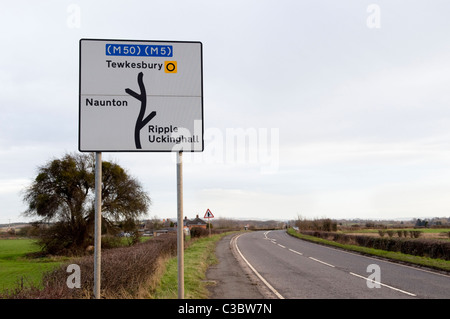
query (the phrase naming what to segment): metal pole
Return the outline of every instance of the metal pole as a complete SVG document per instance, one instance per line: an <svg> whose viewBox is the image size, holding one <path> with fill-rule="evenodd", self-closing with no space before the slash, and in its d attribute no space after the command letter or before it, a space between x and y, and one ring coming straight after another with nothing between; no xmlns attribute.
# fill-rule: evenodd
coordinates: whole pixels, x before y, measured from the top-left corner
<svg viewBox="0 0 450 319"><path fill-rule="evenodd" d="M95 165L95 227L94 250L94 298L100 299L100 290L101 268L101 203L102 171L102 152L96 152Z"/></svg>
<svg viewBox="0 0 450 319"><path fill-rule="evenodd" d="M184 236L183 213L183 198L182 175L182 153L181 151L177 153L177 215L178 219L177 236L177 248L178 270L178 299L184 299Z"/></svg>
<svg viewBox="0 0 450 319"><path fill-rule="evenodd" d="M209 233L209 237L211 237L211 226L210 219L208 216L208 223Z"/></svg>

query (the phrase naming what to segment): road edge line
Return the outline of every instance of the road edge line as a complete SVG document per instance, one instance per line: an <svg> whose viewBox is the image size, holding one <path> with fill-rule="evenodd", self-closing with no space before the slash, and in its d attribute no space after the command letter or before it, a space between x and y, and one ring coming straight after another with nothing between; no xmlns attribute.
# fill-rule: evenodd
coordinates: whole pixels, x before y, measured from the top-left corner
<svg viewBox="0 0 450 319"><path fill-rule="evenodd" d="M237 244L237 240L242 234L239 235L234 237L233 236L232 240L234 244L236 250L242 259L247 265L263 283L280 299L286 299L261 276L258 272L247 260L243 255L239 249Z"/></svg>

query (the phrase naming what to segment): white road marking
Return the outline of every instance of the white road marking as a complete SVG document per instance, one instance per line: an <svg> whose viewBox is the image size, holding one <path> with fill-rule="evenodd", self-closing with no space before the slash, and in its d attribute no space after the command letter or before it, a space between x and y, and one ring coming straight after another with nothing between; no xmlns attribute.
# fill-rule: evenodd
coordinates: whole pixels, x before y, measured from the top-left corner
<svg viewBox="0 0 450 319"><path fill-rule="evenodd" d="M286 247L280 244L276 244L279 246L283 248L287 248Z"/></svg>
<svg viewBox="0 0 450 319"><path fill-rule="evenodd" d="M416 296L415 294L399 289L382 283L380 282L376 282L371 279L368 278L354 273L350 272L351 275L364 279L368 281L370 281L380 285L405 294L412 296Z"/></svg>
<svg viewBox="0 0 450 319"><path fill-rule="evenodd" d="M284 297L274 288L260 275L257 271L246 259L240 251L237 244L237 240L242 234L235 237L234 238L234 244L237 251L241 257L251 269L264 284L280 299L284 299Z"/></svg>
<svg viewBox="0 0 450 319"><path fill-rule="evenodd" d="M308 257L308 258L320 263L321 263L330 267L333 267L334 269L335 266L328 263L322 261L318 259L312 257Z"/></svg>
<svg viewBox="0 0 450 319"><path fill-rule="evenodd" d="M289 252L290 251L299 255L303 255L303 254L299 252L289 248Z"/></svg>

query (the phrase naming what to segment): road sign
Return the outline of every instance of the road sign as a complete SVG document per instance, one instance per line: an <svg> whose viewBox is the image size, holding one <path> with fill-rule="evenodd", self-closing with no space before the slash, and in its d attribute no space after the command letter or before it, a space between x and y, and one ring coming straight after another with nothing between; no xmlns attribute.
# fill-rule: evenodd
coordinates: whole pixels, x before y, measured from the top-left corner
<svg viewBox="0 0 450 319"><path fill-rule="evenodd" d="M201 42L80 39L79 105L79 150L83 152L136 152L140 151L157 152L204 151L203 132L203 94L202 71L202 46Z"/></svg>
<svg viewBox="0 0 450 319"><path fill-rule="evenodd" d="M204 216L204 218L214 218L214 216L210 210L208 208Z"/></svg>

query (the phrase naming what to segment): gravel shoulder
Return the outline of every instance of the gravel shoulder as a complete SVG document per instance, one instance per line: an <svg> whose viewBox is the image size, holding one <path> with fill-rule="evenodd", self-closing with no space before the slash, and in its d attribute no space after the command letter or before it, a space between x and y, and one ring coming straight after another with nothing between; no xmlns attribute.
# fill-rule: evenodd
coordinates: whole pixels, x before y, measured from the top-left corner
<svg viewBox="0 0 450 319"><path fill-rule="evenodd" d="M210 284L208 288L210 293L209 299L269 299L274 298L265 286L254 274L251 270L239 256L233 243L232 238L240 234L232 234L224 237L217 243L216 250L216 256L219 262L212 266L207 270L206 277Z"/></svg>

